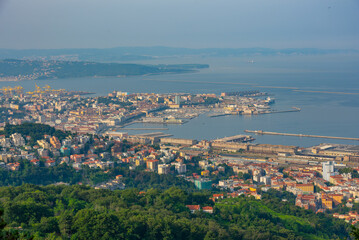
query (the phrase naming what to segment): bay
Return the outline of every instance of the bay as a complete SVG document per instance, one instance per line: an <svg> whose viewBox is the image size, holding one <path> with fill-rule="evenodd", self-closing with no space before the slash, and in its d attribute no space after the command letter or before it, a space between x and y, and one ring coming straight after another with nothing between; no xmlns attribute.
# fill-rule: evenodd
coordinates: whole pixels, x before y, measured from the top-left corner
<svg viewBox="0 0 359 240"><path fill-rule="evenodd" d="M212 118L203 115L183 125L168 125L169 130L164 132L172 134L176 137L198 139L212 139L239 134L244 134L244 129L345 137L359 137L359 57L355 55L321 55L319 56L257 56L229 58L217 58L192 56L183 58L164 58L153 61L141 61L135 63L154 64L200 63L210 64L210 68L195 73L140 76L118 78L114 77L100 78L75 78L14 82L0 82L0 87L22 85L26 91L34 90L35 83L41 86L49 85L56 89L62 89L93 92L97 95L106 95L114 90L129 92L143 92L166 93L180 92L187 93L217 93L232 91L255 90L264 91L272 94L276 101L272 108L279 110L288 110L293 106L301 108L300 112L246 116L231 116ZM305 147L323 143L359 144L359 142L355 141L263 135L264 136L255 136L257 143L293 145ZM135 124L130 127L156 126L152 124ZM149 131L134 131L130 130L129 133L140 133Z"/></svg>

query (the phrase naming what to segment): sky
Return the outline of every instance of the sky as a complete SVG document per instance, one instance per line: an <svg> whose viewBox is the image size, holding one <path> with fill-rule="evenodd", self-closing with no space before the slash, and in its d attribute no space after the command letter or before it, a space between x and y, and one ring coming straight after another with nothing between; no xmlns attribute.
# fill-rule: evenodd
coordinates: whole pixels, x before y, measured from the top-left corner
<svg viewBox="0 0 359 240"><path fill-rule="evenodd" d="M353 0L175 0L0 0L0 48L25 49L35 48L39 49L72 48L107 48L121 46L163 46L197 48L242 48L255 47L278 48L314 48L359 49L359 0Z"/></svg>

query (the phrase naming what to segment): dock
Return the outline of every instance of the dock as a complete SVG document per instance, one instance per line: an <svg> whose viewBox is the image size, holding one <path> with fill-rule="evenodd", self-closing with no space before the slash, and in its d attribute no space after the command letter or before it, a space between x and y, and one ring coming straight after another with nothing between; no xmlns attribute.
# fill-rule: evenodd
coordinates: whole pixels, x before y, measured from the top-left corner
<svg viewBox="0 0 359 240"><path fill-rule="evenodd" d="M349 140L359 141L359 138L344 137L326 136L317 135L303 134L284 133L272 132L268 132L260 130L246 130L243 132L249 133L253 133L261 135L277 135L288 136L303 137L320 138L332 139Z"/></svg>
<svg viewBox="0 0 359 240"><path fill-rule="evenodd" d="M292 107L292 110L287 110L271 111L261 113L263 114L268 114L277 113L281 113L296 112L300 112L301 110L300 108L296 107Z"/></svg>
<svg viewBox="0 0 359 240"><path fill-rule="evenodd" d="M123 128L120 130L169 130L169 128Z"/></svg>
<svg viewBox="0 0 359 240"><path fill-rule="evenodd" d="M170 137L174 135L170 134L167 134L160 132L155 132L151 133L147 133L137 134L134 136L149 137L155 137L159 138Z"/></svg>
<svg viewBox="0 0 359 240"><path fill-rule="evenodd" d="M209 114L208 116L212 118L217 117L226 116L231 115L233 114L225 113L216 113L214 114Z"/></svg>

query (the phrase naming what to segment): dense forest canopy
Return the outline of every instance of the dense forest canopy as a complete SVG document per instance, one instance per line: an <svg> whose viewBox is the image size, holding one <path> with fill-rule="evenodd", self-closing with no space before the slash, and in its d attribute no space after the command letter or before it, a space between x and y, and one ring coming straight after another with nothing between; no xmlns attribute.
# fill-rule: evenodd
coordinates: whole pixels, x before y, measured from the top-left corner
<svg viewBox="0 0 359 240"><path fill-rule="evenodd" d="M26 184L19 187L0 187L0 206L4 211L3 219L8 223L8 229L22 229L21 231L40 239L60 237L64 239L225 239L331 239L348 237L348 225L342 221L323 214L317 214L294 206L288 202L283 202L278 198L280 193L273 190L263 194L263 201L242 196L232 199L224 199L214 203L210 198L210 192L189 192L173 187L166 190L150 189L145 192L140 192L136 188L112 191L108 190L96 190L92 188L83 186L56 186L52 185L44 187ZM202 206L214 206L214 214L207 213L200 211L191 213L185 205L198 205Z"/></svg>

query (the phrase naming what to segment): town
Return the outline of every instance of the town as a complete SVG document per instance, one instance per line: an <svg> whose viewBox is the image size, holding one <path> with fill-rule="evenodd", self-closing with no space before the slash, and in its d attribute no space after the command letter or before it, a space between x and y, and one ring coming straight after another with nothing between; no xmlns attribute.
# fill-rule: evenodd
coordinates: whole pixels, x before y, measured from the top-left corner
<svg viewBox="0 0 359 240"><path fill-rule="evenodd" d="M104 97L87 97L82 93L53 90L48 86L43 89L37 86L36 91L23 94L20 88L3 90L1 98L2 124L0 140L0 166L8 171L22 171L22 162L26 162L35 168L50 168L62 165L67 165L76 171L96 169L106 175L110 170L120 166L127 169L173 176L193 184L198 190L213 190L212 201L227 198L235 198L242 195L261 200L261 193L272 190L291 192L296 197L295 205L318 213L325 212L354 224L359 220L359 145L326 144L305 148L291 146L251 143L255 139L249 135L240 135L212 140L179 139L160 132L132 135L126 132L124 127L135 122L150 122L172 124L182 124L203 113L218 115L225 114L253 114L270 113L271 98L261 99L265 94L254 91L250 92L224 93L219 96L212 94L161 94L145 93L131 94L115 91ZM127 187L123 175L120 174L93 184L95 189L123 189ZM213 213L213 208L209 206L187 205L192 212L201 210L208 213ZM26 131L35 128L36 133ZM85 184L84 179L76 184ZM56 184L69 184L64 181Z"/></svg>

